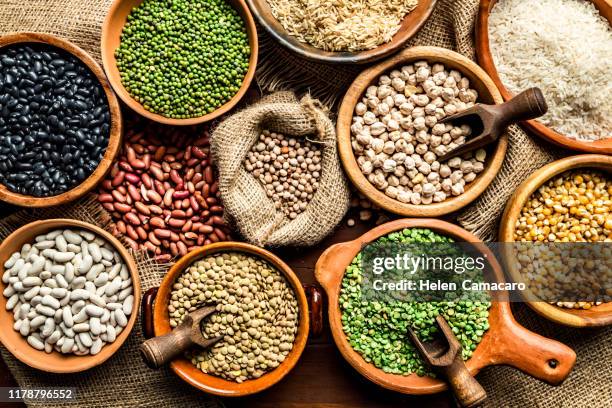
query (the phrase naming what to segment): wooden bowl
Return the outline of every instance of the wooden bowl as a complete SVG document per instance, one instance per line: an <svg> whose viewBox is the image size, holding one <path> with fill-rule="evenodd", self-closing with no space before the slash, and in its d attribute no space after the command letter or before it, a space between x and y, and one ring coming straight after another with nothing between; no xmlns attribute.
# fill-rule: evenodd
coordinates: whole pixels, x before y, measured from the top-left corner
<svg viewBox="0 0 612 408"><path fill-rule="evenodd" d="M75 228L88 230L105 239L119 252L127 266L132 280L134 300L133 310L126 326L113 343L104 346L98 355L77 356L72 354L67 355L54 351L48 353L34 349L27 343L26 338L13 329L14 320L13 313L6 310L7 298L0 294L0 341L10 353L22 362L33 368L52 373L72 373L84 371L99 365L111 357L122 345L128 337L137 319L141 293L140 280L135 262L126 249L116 238L106 231L94 225L80 221L69 219L49 219L29 223L16 230L5 239L0 246L0 275L5 272L4 263L15 251L19 251L24 244L33 242L35 237L59 228ZM4 290L6 286L0 279L0 291Z"/></svg>
<svg viewBox="0 0 612 408"><path fill-rule="evenodd" d="M11 191L0 183L0 200L14 205L28 207L45 207L65 204L79 198L94 188L97 183L104 178L120 148L122 135L122 119L120 107L115 95L111 89L103 71L95 60L81 48L67 41L48 34L23 32L0 37L0 48L18 43L42 43L64 50L78 59L93 73L104 90L108 103L110 119L109 143L102 159L95 170L83 181L78 185L67 191L58 195L46 197L35 197L16 193Z"/></svg>
<svg viewBox="0 0 612 408"><path fill-rule="evenodd" d="M612 157L603 155L578 155L559 160L542 167L525 180L517 189L508 202L503 215L499 236L500 242L514 242L514 234L516 222L524 205L531 195L543 184L552 178L571 169L584 168L598 169L612 174ZM530 291L526 290L523 294L528 305L540 315L555 322L569 326L578 327L604 326L612 323L612 302L604 303L586 310L569 309L556 306L540 300ZM524 282L520 272L512 262L506 262L506 270L513 282Z"/></svg>
<svg viewBox="0 0 612 408"><path fill-rule="evenodd" d="M361 64L376 61L397 51L413 36L414 36L427 20L435 7L437 0L419 0L417 7L405 16L398 32L393 36L392 40L373 49L353 52L336 52L323 50L299 41L288 33L278 20L273 15L267 0L246 0L252 12L259 22L270 35L285 47L303 57L313 61L335 64Z"/></svg>
<svg viewBox="0 0 612 408"><path fill-rule="evenodd" d="M279 258L267 250L245 243L227 241L211 244L190 252L175 263L164 278L157 292L153 309L153 331L155 336L159 336L169 333L172 329L169 322L168 304L170 299L173 284L176 280L191 264L204 257L215 253L232 251L246 253L266 261L283 274L292 287L296 295L300 312L298 332L292 349L284 361L276 368L257 379L249 380L239 383L204 373L183 356L171 361L170 367L178 376L191 385L207 393L228 397L236 397L248 395L260 392L274 385L287 375L297 362L305 347L309 331L309 319L307 299L301 284L294 272Z"/></svg>
<svg viewBox="0 0 612 408"><path fill-rule="evenodd" d="M351 144L351 125L355 106L361 99L367 87L375 83L380 75L404 64L426 59L431 63L443 63L446 67L458 70L470 80L470 86L478 91L480 102L491 104L504 102L494 84L484 71L473 62L458 53L438 47L413 47L404 50L398 54L362 72L355 80L344 97L339 110L337 125L338 148L343 166L348 176L359 191L379 206L391 212L404 216L430 217L444 215L460 209L472 202L483 192L496 176L502 164L508 144L507 134L502 135L496 144L489 148L485 168L474 181L466 185L464 193L459 196L449 198L442 202L425 205L418 205L403 203L389 197L372 185L362 173L356 160Z"/></svg>
<svg viewBox="0 0 612 408"><path fill-rule="evenodd" d="M360 373L371 381L388 389L407 394L430 394L440 392L447 389L447 384L439 379L413 374L406 376L386 373L367 362L350 346L342 327L341 312L338 304L342 280L347 267L364 246L384 235L406 228L426 228L459 241L480 243L475 246L485 254L497 279L503 280L503 273L501 267L489 249L479 241L477 237L457 226L437 219L400 219L376 227L355 240L334 245L327 249L321 256L316 264L315 277L327 293L329 322L334 341L345 359ZM532 376L552 384L559 384L568 376L575 362L576 355L573 350L559 342L543 337L520 326L514 319L508 302L493 302L489 312L490 329L486 332L470 359L466 361L466 366L472 375L476 375L482 368L492 365L506 364L515 367Z"/></svg>
<svg viewBox="0 0 612 408"><path fill-rule="evenodd" d="M120 37L128 16L134 8L141 4L143 0L114 0L103 23L101 39L102 63L105 71L114 90L123 102L138 114L156 122L169 125L185 126L198 124L212 120L226 113L234 107L245 94L254 78L258 55L258 41L256 27L250 11L243 0L226 0L240 15L246 27L251 52L249 60L249 67L238 92L227 102L214 111L203 116L186 119L173 119L147 110L128 93L121 81L121 77L116 63L115 52L120 44Z"/></svg>
<svg viewBox="0 0 612 408"><path fill-rule="evenodd" d="M476 25L476 49L478 62L490 76L501 93L505 102L514 96L503 84L495 66L490 47L488 22L489 14L497 0L481 0ZM528 120L521 123L525 129L550 142L562 147L570 149L589 153L612 154L612 137L591 142L576 140L563 135L544 125L536 120ZM612 3L608 0L591 0L603 17L605 17L612 25Z"/></svg>

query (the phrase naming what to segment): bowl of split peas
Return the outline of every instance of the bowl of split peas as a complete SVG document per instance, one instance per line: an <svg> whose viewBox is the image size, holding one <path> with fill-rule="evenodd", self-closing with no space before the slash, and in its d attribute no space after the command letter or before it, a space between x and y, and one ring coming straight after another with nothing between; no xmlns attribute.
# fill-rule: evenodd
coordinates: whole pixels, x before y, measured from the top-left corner
<svg viewBox="0 0 612 408"><path fill-rule="evenodd" d="M612 156L590 154L568 157L546 165L534 173L521 184L508 202L502 217L499 238L501 242L518 244L505 246L503 252L508 276L515 282L525 282L528 289L520 293L530 307L543 317L558 323L574 327L602 326L612 324L612 285L612 271L609 244L612 240ZM552 272L547 272L547 265L539 262L537 270L524 269L522 264L514 262L514 255L508 252L515 248L520 251L520 244L527 244L529 249L535 249L535 243L544 244L553 249L556 243L560 243L557 248L571 248L572 243L599 243L595 260L584 259L584 269L577 258L578 266L565 261L554 265ZM579 290L584 290L581 295L569 296Z"/></svg>
<svg viewBox="0 0 612 408"><path fill-rule="evenodd" d="M258 52L258 39L254 20L244 0L184 0L173 2L173 8L168 8L165 3L152 0L115 0L111 6L102 27L101 45L103 67L115 92L123 102L140 115L157 122L169 125L192 125L206 122L218 117L232 109L246 93L255 74ZM176 36L175 26L189 32Z"/></svg>

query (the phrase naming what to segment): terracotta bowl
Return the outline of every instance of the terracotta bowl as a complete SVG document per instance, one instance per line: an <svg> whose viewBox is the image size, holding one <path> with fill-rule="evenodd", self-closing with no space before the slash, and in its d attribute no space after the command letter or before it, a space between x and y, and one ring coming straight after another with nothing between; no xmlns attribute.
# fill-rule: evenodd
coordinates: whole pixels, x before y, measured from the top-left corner
<svg viewBox="0 0 612 408"><path fill-rule="evenodd" d="M75 45L52 35L37 33L17 33L0 37L0 48L19 43L41 43L62 49L77 58L90 69L104 90L108 103L111 121L110 126L109 143L102 159L95 170L80 184L61 194L47 197L35 197L16 193L9 190L4 185L0 184L0 200L15 205L27 207L45 207L65 204L75 200L87 193L105 176L118 152L121 144L122 132L122 119L120 107L115 95L111 89L103 71L95 60L83 50Z"/></svg>
<svg viewBox="0 0 612 408"><path fill-rule="evenodd" d="M119 252L127 266L132 280L134 293L134 306L127 325L114 342L103 347L97 355L78 356L74 355L67 355L54 351L48 353L34 349L27 343L26 338L13 329L14 320L13 313L6 310L7 299L0 294L0 341L8 351L21 361L29 366L46 372L59 373L71 373L84 371L99 365L111 357L122 345L128 337L137 319L141 295L140 280L135 262L126 249L117 239L103 229L85 222L69 219L50 219L30 223L16 230L5 239L0 246L0 275L4 273L4 263L14 252L20 250L24 244L33 242L35 237L59 228L75 228L88 230L105 239ZM0 279L0 291L5 290L5 285Z"/></svg>
<svg viewBox="0 0 612 408"><path fill-rule="evenodd" d="M359 191L379 206L390 212L405 216L427 217L444 215L460 209L472 202L483 192L496 176L501 167L508 144L507 134L502 135L496 144L488 148L488 156L485 163L485 168L474 181L466 185L465 192L459 196L449 198L442 202L425 205L417 205L402 203L389 197L372 185L361 172L351 145L351 125L355 106L361 99L367 87L375 83L380 75L404 64L424 60L434 63L442 63L447 67L458 70L470 80L470 86L478 91L479 96L478 101L489 104L502 103L502 98L494 84L485 72L473 62L459 54L446 49L435 47L413 47L404 50L398 54L362 72L355 80L344 97L340 107L337 123L338 146L341 160L346 173Z"/></svg>
<svg viewBox="0 0 612 408"><path fill-rule="evenodd" d="M104 69L114 90L123 102L138 114L156 122L169 125L194 125L212 120L226 113L234 107L245 94L254 78L258 55L258 41L256 27L250 11L243 0L227 0L234 8L242 18L246 28L251 52L249 62L249 67L238 92L227 102L212 112L203 116L186 119L173 119L147 110L128 93L121 81L121 77L116 63L115 52L120 44L120 37L128 16L134 8L141 4L143 0L114 0L103 23L101 39L102 61Z"/></svg>
<svg viewBox="0 0 612 408"><path fill-rule="evenodd" d="M498 0L481 0L476 25L476 47L478 62L490 76L501 93L505 102L514 96L503 84L494 63L490 48L488 20L490 12ZM523 127L540 137L559 146L570 149L589 153L612 154L612 137L591 142L587 142L573 139L559 133L535 120L530 120L521 123ZM612 24L612 3L608 0L591 0L602 16Z"/></svg>
<svg viewBox="0 0 612 408"><path fill-rule="evenodd" d="M539 187L550 179L569 170L583 168L599 169L612 175L612 157L603 155L578 155L559 160L544 166L529 177L519 186L514 194L509 200L502 217L499 236L500 242L514 242L514 233L517 220L520 216L521 210L529 198ZM602 326L612 324L612 302L604 303L587 310L568 309L556 306L540 300L530 291L526 290L523 294L529 306L543 317L558 323L574 327L581 327ZM513 263L507 262L506 271L514 282L524 282L520 272Z"/></svg>
<svg viewBox="0 0 612 408"><path fill-rule="evenodd" d="M211 244L190 252L175 263L164 278L157 292L156 296L149 292L154 298L153 315L153 332L155 336L160 336L168 333L172 330L169 321L168 305L173 285L177 278L191 265L198 260L215 253L232 251L246 253L265 260L283 274L292 287L296 295L300 313L298 331L293 347L286 359L275 369L256 379L238 383L204 373L184 357L177 358L171 362L170 367L178 376L191 385L207 393L228 397L235 397L248 395L263 391L277 383L285 377L295 365L303 352L307 341L310 323L307 299L303 288L299 280L291 268L280 259L267 250L245 243L227 241ZM146 322L148 313L145 307L153 303L153 299L148 298L143 301Z"/></svg>
<svg viewBox="0 0 612 408"><path fill-rule="evenodd" d="M414 36L430 16L436 4L436 0L420 0L416 8L405 16L398 32L393 36L392 40L373 49L354 52L339 52L325 51L306 43L301 42L289 34L277 19L273 15L267 0L246 0L251 10L259 22L272 37L286 48L307 59L319 62L338 64L361 64L376 61L395 52L403 46L408 40Z"/></svg>
<svg viewBox="0 0 612 408"><path fill-rule="evenodd" d="M475 236L459 227L437 219L400 219L376 227L355 240L334 245L327 249L321 256L316 264L315 277L328 295L328 315L330 327L335 343L346 360L361 374L373 382L388 389L407 394L430 394L440 392L447 389L446 383L439 379L413 374L406 376L386 373L367 362L350 346L342 327L341 312L338 304L342 280L347 267L366 244L392 232L407 228L426 228L459 241L476 243L475 248L486 255L490 267L498 280L503 282L503 273L501 267L490 250ZM504 364L512 366L534 377L552 384L559 384L568 376L575 362L576 355L573 350L559 342L543 337L520 326L514 319L508 302L493 302L489 312L490 329L486 332L470 359L465 363L472 376L487 366Z"/></svg>

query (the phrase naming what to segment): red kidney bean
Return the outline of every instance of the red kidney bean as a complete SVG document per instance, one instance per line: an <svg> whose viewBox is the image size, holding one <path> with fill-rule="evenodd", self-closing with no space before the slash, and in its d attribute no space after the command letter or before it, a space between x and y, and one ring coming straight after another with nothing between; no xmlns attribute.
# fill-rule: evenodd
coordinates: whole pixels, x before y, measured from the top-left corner
<svg viewBox="0 0 612 408"><path fill-rule="evenodd" d="M131 224L136 225L140 225L141 223L140 219L136 214L129 212L124 215L124 218Z"/></svg>
<svg viewBox="0 0 612 408"><path fill-rule="evenodd" d="M167 221L167 223L170 227L177 228L179 229L183 227L185 223L185 220L181 219L171 218Z"/></svg>
<svg viewBox="0 0 612 408"><path fill-rule="evenodd" d="M133 185L129 184L131 185L128 185L128 192L129 196L135 201L139 203L141 199L141 195L137 188Z"/></svg>
<svg viewBox="0 0 612 408"><path fill-rule="evenodd" d="M156 214L158 215L163 213L163 209L160 207L156 205L150 205L148 206L151 212L151 213Z"/></svg>
<svg viewBox="0 0 612 408"><path fill-rule="evenodd" d="M98 201L102 203L111 203L113 202L113 198L111 194L104 193L98 195Z"/></svg>
<svg viewBox="0 0 612 408"><path fill-rule="evenodd" d="M119 171L114 177L111 182L112 186L115 187L119 186L123 181L125 176L125 172L121 171Z"/></svg>
<svg viewBox="0 0 612 408"><path fill-rule="evenodd" d="M142 181L144 186L149 189L152 188L153 185L151 177L146 173L143 173L141 176Z"/></svg>
<svg viewBox="0 0 612 408"><path fill-rule="evenodd" d="M132 239L135 241L139 240L139 236L133 226L128 224L126 227L127 227L127 235Z"/></svg>
<svg viewBox="0 0 612 408"><path fill-rule="evenodd" d="M149 232L148 236L148 240L152 243L157 246L161 245L161 242L156 236L153 232Z"/></svg>
<svg viewBox="0 0 612 408"><path fill-rule="evenodd" d="M187 220L181 229L182 232L186 232L191 230L192 228L192 222L191 220Z"/></svg>
<svg viewBox="0 0 612 408"><path fill-rule="evenodd" d="M124 213L128 213L132 209L131 206L128 205L123 203L117 202L115 202L114 206L117 211Z"/></svg>
<svg viewBox="0 0 612 408"><path fill-rule="evenodd" d="M105 203L102 203L103 208L104 208L108 211L112 212L116 210L115 209L113 203L107 202L103 202Z"/></svg>
<svg viewBox="0 0 612 408"><path fill-rule="evenodd" d="M172 196L174 192L174 190L173 188L169 188L165 193L163 198L163 202L166 207L170 207L172 204Z"/></svg>
<svg viewBox="0 0 612 408"><path fill-rule="evenodd" d="M170 238L171 233L169 230L165 229L156 229L153 231L155 235L156 236L161 239L165 239Z"/></svg>
<svg viewBox="0 0 612 408"><path fill-rule="evenodd" d="M153 203L158 204L162 202L162 197L154 190L149 190L147 193L148 198L153 202Z"/></svg>
<svg viewBox="0 0 612 408"><path fill-rule="evenodd" d="M182 191L175 191L173 194L173 198L176 199L181 199L181 200L189 197L189 191L184 190Z"/></svg>
<svg viewBox="0 0 612 408"><path fill-rule="evenodd" d="M118 222L117 220L116 226L119 232L123 234L125 234L127 231L127 227L124 221L123 220L119 220Z"/></svg>
<svg viewBox="0 0 612 408"><path fill-rule="evenodd" d="M140 181L140 177L137 175L133 173L126 173L125 178L128 182L134 185L137 185Z"/></svg>
<svg viewBox="0 0 612 408"><path fill-rule="evenodd" d="M117 201L121 203L125 203L126 200L124 195L118 190L113 190L111 193L112 197Z"/></svg>
<svg viewBox="0 0 612 408"><path fill-rule="evenodd" d="M142 226L138 226L136 229L136 231L138 235L141 240L146 240L148 235L146 231Z"/></svg>
<svg viewBox="0 0 612 408"><path fill-rule="evenodd" d="M152 226L156 228L164 228L166 227L165 222L162 218L156 217L152 217L151 219L150 217L149 224Z"/></svg>

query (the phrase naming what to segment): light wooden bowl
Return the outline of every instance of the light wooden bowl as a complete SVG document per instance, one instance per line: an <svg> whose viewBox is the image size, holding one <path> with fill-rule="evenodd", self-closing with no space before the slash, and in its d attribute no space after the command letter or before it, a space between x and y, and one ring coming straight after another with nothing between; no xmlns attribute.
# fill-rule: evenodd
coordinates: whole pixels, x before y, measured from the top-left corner
<svg viewBox="0 0 612 408"><path fill-rule="evenodd" d="M214 111L203 116L186 119L173 119L147 110L128 93L121 81L121 77L116 63L115 52L120 44L120 37L127 18L133 9L141 4L143 0L114 0L103 23L101 39L102 61L104 69L114 90L123 102L138 114L156 122L169 125L181 126L194 125L212 120L226 113L234 107L246 93L254 77L258 55L258 42L256 26L248 8L243 0L226 0L238 13L244 22L248 36L251 53L249 59L249 67L238 92L227 102Z"/></svg>
<svg viewBox="0 0 612 408"><path fill-rule="evenodd" d="M297 298L299 309L299 323L297 335L291 351L284 361L276 368L257 379L249 380L239 383L204 373L183 356L171 361L170 367L178 376L191 385L207 393L228 397L236 397L248 395L260 392L274 385L284 378L296 364L304 349L308 338L310 321L306 296L301 283L289 266L269 251L246 243L228 241L211 244L190 252L173 265L162 281L154 301L153 312L153 329L155 337L169 333L172 329L169 323L168 305L173 285L176 280L191 264L204 257L215 253L232 251L246 253L266 261L283 274L293 289ZM143 305L150 304L154 300L144 299ZM145 309L145 322L147 313Z"/></svg>
<svg viewBox="0 0 612 408"><path fill-rule="evenodd" d="M494 63L490 48L488 20L490 12L498 0L481 0L476 25L476 49L478 62L490 76L501 93L505 102L514 96L503 84ZM573 139L563 135L544 125L536 120L529 120L521 123L524 128L528 130L550 142L562 147L583 152L591 153L612 154L612 137L591 142L587 142ZM612 25L612 3L608 0L591 0L603 17L605 17Z"/></svg>
<svg viewBox="0 0 612 408"><path fill-rule="evenodd" d="M578 155L559 160L544 166L529 177L520 185L508 202L502 217L499 236L500 242L514 242L514 233L517 220L524 205L532 194L543 184L553 177L572 169L585 168L599 169L612 174L612 157L603 155ZM602 326L612 324L612 302L604 303L587 310L582 310L563 308L541 301L530 291L526 290L523 294L527 303L532 309L545 318L564 325L575 327L581 327ZM506 262L506 270L513 282L524 282L520 272L512 262Z"/></svg>
<svg viewBox="0 0 612 408"><path fill-rule="evenodd" d="M11 191L0 183L0 200L14 205L28 207L45 207L65 204L81 197L95 187L98 182L104 178L119 150L122 136L122 119L120 107L115 95L111 89L103 71L95 60L81 48L67 41L48 34L23 32L0 37L0 48L21 43L41 43L64 50L78 59L90 69L104 90L108 103L110 119L109 143L102 159L95 170L84 180L80 184L65 192L58 195L46 197L35 197L16 193Z"/></svg>
<svg viewBox="0 0 612 408"><path fill-rule="evenodd" d="M393 37L391 41L370 50L351 52L335 52L323 50L299 41L288 33L278 20L273 15L267 0L246 0L252 12L258 21L271 36L283 46L301 56L313 61L335 64L361 64L376 61L395 52L403 46L408 40L413 37L427 20L435 7L437 0L419 0L417 7L404 17L399 31Z"/></svg>
<svg viewBox="0 0 612 408"><path fill-rule="evenodd" d="M377 384L391 390L407 394L430 394L447 390L447 384L441 380L426 376L420 377L416 374L406 376L387 373L364 360L362 356L351 347L342 328L341 312L338 304L342 280L347 267L364 246L384 235L406 228L427 228L456 240L476 243L475 248L485 254L497 279L503 282L503 273L501 267L490 250L475 236L459 227L437 219L401 219L378 226L355 240L334 245L327 249L321 256L316 265L315 276L328 295L328 314L330 327L334 340L342 355L360 374ZM543 337L524 328L515 321L508 302L493 302L489 312L489 328L466 365L471 374L475 375L485 367L493 365L510 365L534 377L555 385L560 383L568 376L574 365L576 356L573 350L559 342Z"/></svg>
<svg viewBox="0 0 612 408"><path fill-rule="evenodd" d="M355 106L361 99L367 87L375 83L380 75L404 64L426 59L431 63L443 63L446 67L458 70L470 80L470 86L478 91L480 102L491 104L504 102L494 84L484 71L473 62L457 53L446 49L435 47L413 47L404 50L398 54L362 72L355 80L344 97L339 110L337 125L338 148L343 166L348 176L359 191L379 206L391 212L404 216L430 217L444 215L460 209L472 202L483 192L496 176L502 164L508 144L507 134L502 135L496 144L487 148L488 155L484 169L473 182L466 185L465 192L459 196L449 198L442 202L425 205L417 205L402 203L389 197L372 185L362 173L356 160L351 144L351 125Z"/></svg>
<svg viewBox="0 0 612 408"><path fill-rule="evenodd" d="M33 242L36 236L60 228L69 228L84 229L92 232L108 241L121 255L128 268L133 283L134 306L127 325L113 343L104 346L98 354L93 356L89 355L83 356L67 355L54 351L48 353L34 349L27 343L26 338L13 329L14 320L13 313L6 310L7 299L0 294L0 341L12 355L24 363L31 367L44 371L54 373L72 373L84 371L99 365L111 357L122 345L129 336L138 316L141 291L140 280L135 262L126 249L114 236L99 227L80 221L69 219L49 219L30 223L16 230L5 239L0 246L0 275L4 273L4 263L14 252L19 251L24 244ZM0 279L0 291L5 290L5 285Z"/></svg>

